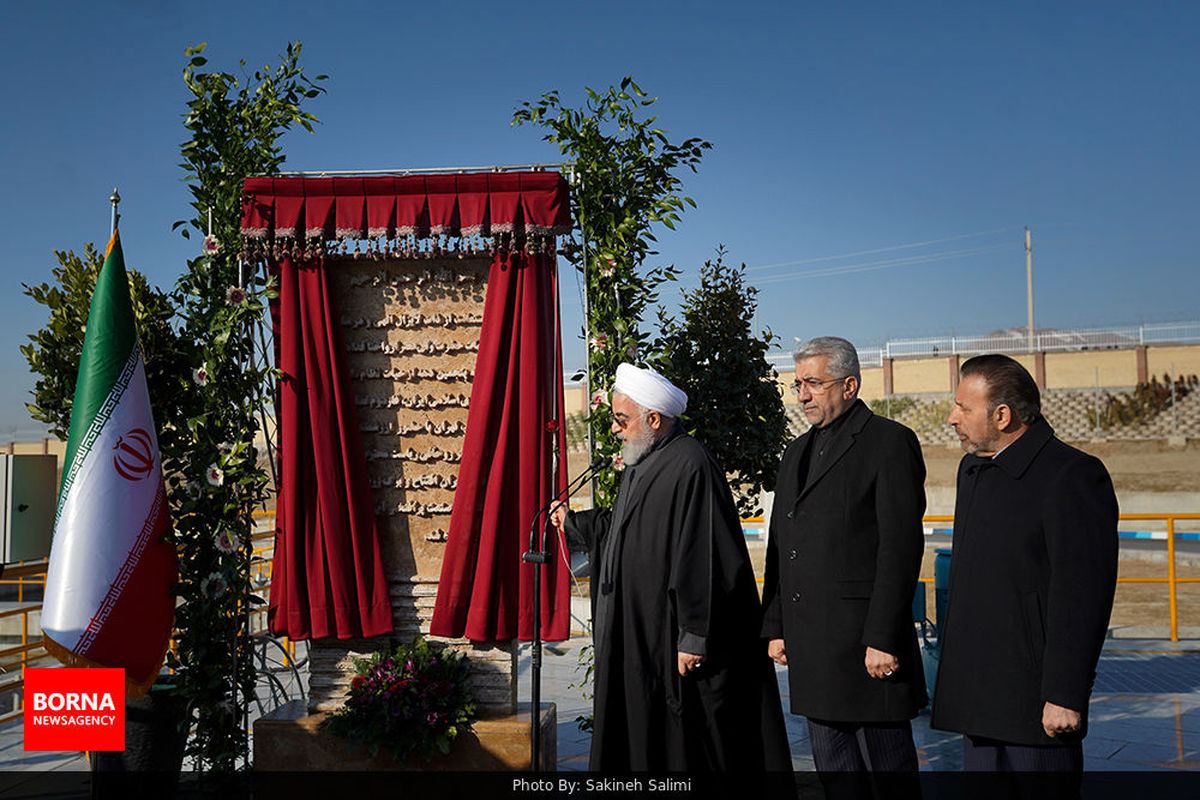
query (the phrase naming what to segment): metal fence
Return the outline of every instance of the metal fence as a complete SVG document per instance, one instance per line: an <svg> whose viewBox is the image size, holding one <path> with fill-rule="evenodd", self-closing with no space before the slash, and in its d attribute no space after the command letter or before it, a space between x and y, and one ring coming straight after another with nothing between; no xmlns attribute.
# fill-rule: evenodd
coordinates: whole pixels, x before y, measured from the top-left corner
<svg viewBox="0 0 1200 800"><path fill-rule="evenodd" d="M1061 352L1128 349L1141 345L1159 346L1200 343L1200 321L1182 322L1068 330L1047 330L1034 333L1032 347L1025 329L1015 328L984 335L950 336L889 340L881 347L858 349L861 367L880 367L885 359L942 357L956 354L970 356L985 353ZM768 359L776 369L789 369L792 364L790 351L769 354Z"/></svg>

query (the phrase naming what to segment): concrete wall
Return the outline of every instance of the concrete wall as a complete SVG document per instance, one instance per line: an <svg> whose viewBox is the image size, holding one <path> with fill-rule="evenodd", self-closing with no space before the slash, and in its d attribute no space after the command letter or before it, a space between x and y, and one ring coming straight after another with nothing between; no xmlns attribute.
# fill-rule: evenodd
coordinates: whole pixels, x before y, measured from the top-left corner
<svg viewBox="0 0 1200 800"><path fill-rule="evenodd" d="M24 455L29 454L55 454L61 463L65 455L66 443L57 439L48 437L42 440L31 442L16 442L7 444L4 448L4 453Z"/></svg>
<svg viewBox="0 0 1200 800"><path fill-rule="evenodd" d="M950 368L946 358L925 358L923 359L906 359L893 361L893 394L914 394L932 392L950 392Z"/></svg>
<svg viewBox="0 0 1200 800"><path fill-rule="evenodd" d="M1045 357L1046 365L1046 389L1071 389L1095 387L1098 369L1100 387L1127 387L1137 384L1136 351L1129 350L1057 353L1047 353Z"/></svg>
<svg viewBox="0 0 1200 800"><path fill-rule="evenodd" d="M1150 376L1156 376L1161 380L1164 374L1169 375L1173 364L1177 378L1194 374L1200 375L1200 347L1192 346L1178 346L1176 347L1163 347L1147 348L1147 368Z"/></svg>
<svg viewBox="0 0 1200 800"><path fill-rule="evenodd" d="M1045 353L1045 376L1047 389L1085 389L1095 386L1097 368L1101 386L1107 388L1124 388L1137 384L1137 352L1132 349L1054 353ZM892 361L893 394L947 393L952 391L951 376L953 356L944 358L897 359ZM1173 363L1177 376L1200 374L1200 345L1146 347L1146 364L1149 375L1160 377L1170 372ZM884 397L884 367L863 368L860 395L866 402ZM586 413L589 399L583 386L571 386L564 389L566 415ZM786 404L796 403L791 388L795 373L789 369L778 373L779 388ZM1033 353L1012 356L1036 377L1037 372ZM18 447L31 447L40 452L41 442Z"/></svg>
<svg viewBox="0 0 1200 800"><path fill-rule="evenodd" d="M1035 375L1035 356L1032 354L1010 354L1012 358L1022 365L1031 375ZM960 363L966 361L968 357L960 357ZM1049 365L1046 369L1049 370Z"/></svg>
<svg viewBox="0 0 1200 800"><path fill-rule="evenodd" d="M885 397L884 387L883 368L880 367L862 368L862 384L860 390L860 396L863 400L868 402L875 399L879 399Z"/></svg>
<svg viewBox="0 0 1200 800"><path fill-rule="evenodd" d="M588 400L586 392L586 387L583 385L564 387L564 406L565 416L569 416L573 414L587 413Z"/></svg>

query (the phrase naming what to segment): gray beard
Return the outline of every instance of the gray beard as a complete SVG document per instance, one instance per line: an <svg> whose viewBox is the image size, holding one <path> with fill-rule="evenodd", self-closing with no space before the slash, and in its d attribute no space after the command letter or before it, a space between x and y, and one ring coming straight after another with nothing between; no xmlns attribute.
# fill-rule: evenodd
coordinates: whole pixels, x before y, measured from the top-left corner
<svg viewBox="0 0 1200 800"><path fill-rule="evenodd" d="M640 437L636 440L626 440L622 445L621 453L623 462L627 466L633 466L637 464L647 455L654 445L656 440L652 433L647 430L646 434Z"/></svg>

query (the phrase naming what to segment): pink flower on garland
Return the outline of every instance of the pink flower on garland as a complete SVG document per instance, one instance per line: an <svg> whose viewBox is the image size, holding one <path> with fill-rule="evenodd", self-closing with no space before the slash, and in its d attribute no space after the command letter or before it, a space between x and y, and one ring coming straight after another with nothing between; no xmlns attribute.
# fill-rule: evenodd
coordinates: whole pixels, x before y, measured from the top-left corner
<svg viewBox="0 0 1200 800"><path fill-rule="evenodd" d="M204 387L208 383L209 375L207 368L204 366L196 368L193 372L193 381L199 386Z"/></svg>
<svg viewBox="0 0 1200 800"><path fill-rule="evenodd" d="M206 480L210 486L220 487L224 484L225 474L223 470L215 463L209 465L206 471Z"/></svg>
<svg viewBox="0 0 1200 800"><path fill-rule="evenodd" d="M590 345L593 350L598 351L602 351L606 348L608 341L608 336L604 334L598 334L590 338Z"/></svg>
<svg viewBox="0 0 1200 800"><path fill-rule="evenodd" d="M226 291L226 300L227 304L236 306L244 303L247 297L247 292L243 288L236 286L229 286Z"/></svg>
<svg viewBox="0 0 1200 800"><path fill-rule="evenodd" d="M592 394L591 401L591 406L593 410L607 405L608 401L606 393L600 390L598 390Z"/></svg>
<svg viewBox="0 0 1200 800"><path fill-rule="evenodd" d="M214 539L214 544L219 551L225 554L231 554L237 550L239 544L238 539L231 531L226 530L217 534Z"/></svg>
<svg viewBox="0 0 1200 800"><path fill-rule="evenodd" d="M625 469L625 464L621 455L617 454L612 457L612 463L614 468L619 471Z"/></svg>
<svg viewBox="0 0 1200 800"><path fill-rule="evenodd" d="M210 234L204 238L202 248L202 253L207 256L212 256L217 254L220 250L220 244L217 238L214 235Z"/></svg>

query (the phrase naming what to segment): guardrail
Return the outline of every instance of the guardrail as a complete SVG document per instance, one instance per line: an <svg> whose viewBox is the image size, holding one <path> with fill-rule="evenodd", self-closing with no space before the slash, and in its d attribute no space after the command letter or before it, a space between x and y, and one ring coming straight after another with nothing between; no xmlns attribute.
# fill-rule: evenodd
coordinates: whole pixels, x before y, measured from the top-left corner
<svg viewBox="0 0 1200 800"><path fill-rule="evenodd" d="M1183 584L1200 583L1200 577L1180 577L1177 573L1176 544L1182 534L1176 530L1178 521L1197 522L1200 527L1200 513L1171 513L1169 514L1119 514L1119 522L1147 521L1164 523L1166 528L1163 538L1167 547L1167 556L1166 561L1167 575L1163 577L1143 578L1117 577L1118 583L1131 584L1135 583L1156 584L1167 584L1168 592L1169 625L1171 641L1179 641L1178 600L1178 585ZM952 525L954 519L953 515L925 515L922 523L942 523ZM762 517L742 519L743 526L761 524ZM921 583L933 583L933 578L920 578ZM757 582L761 584L764 580L757 577ZM579 579L581 583L587 583L587 579Z"/></svg>
<svg viewBox="0 0 1200 800"><path fill-rule="evenodd" d="M1170 514L1119 514L1119 522L1146 521L1164 523L1166 528L1164 538L1167 549L1166 567L1167 575L1163 577L1143 578L1117 577L1118 584L1167 584L1168 598L1169 625L1171 641L1179 641L1178 598L1178 584L1200 583L1200 577L1180 577L1177 573L1176 546L1179 535L1176 529L1176 523L1182 521L1193 521L1200 522L1200 513L1172 513ZM926 515L923 522L953 523L954 515ZM928 583L933 580L925 577L922 582Z"/></svg>
<svg viewBox="0 0 1200 800"><path fill-rule="evenodd" d="M42 607L40 602L25 604L25 587L29 585L44 585L47 561L43 560L22 562L4 567L3 576L0 580L0 585L16 585L18 593L18 607L0 611L0 619L20 617L21 631L20 644L0 649L0 672L6 673L4 679L0 679L0 696L24 688L24 669L31 663L47 655L40 635L30 640L30 614L40 611ZM16 694L16 709L0 716L0 725L21 718L23 714L22 697ZM19 663L20 670L9 677L8 670L17 668Z"/></svg>
<svg viewBox="0 0 1200 800"><path fill-rule="evenodd" d="M24 687L24 669L49 655L44 647L40 629L34 637L30 635L30 616L42 610L42 602L24 603L24 588L29 585L44 586L47 560L25 562L5 566L0 585L17 585L19 606L0 612L0 620L19 616L21 621L21 643L0 649L0 697ZM274 530L267 530L254 533L251 539L252 554L250 568L252 585L257 589L269 583L272 565L268 554L273 552ZM265 606L251 613L251 637L266 634ZM0 725L20 719L24 712L22 698L19 693L15 698L15 709L0 716ZM280 636L285 660L282 667L295 665L295 642ZM256 519L273 519L274 513L261 511L253 513Z"/></svg>
<svg viewBox="0 0 1200 800"><path fill-rule="evenodd" d="M1125 349L1148 345L1161 346L1200 343L1200 321L1116 326L1101 328L1036 331L1031 348L1029 338L1023 331L1013 330L981 335L931 337L889 340L881 347L859 348L858 353L861 367L880 367L885 359L943 357L955 354L969 356L984 353L1064 352ZM775 352L768 355L768 361L778 369L791 367L791 354L786 352Z"/></svg>
<svg viewBox="0 0 1200 800"><path fill-rule="evenodd" d="M47 656L39 630L37 637L30 635L30 615L43 609L40 602L24 604L24 587L31 584L44 585L46 560L6 566L0 585L18 585L19 606L0 612L0 619L21 617L21 643L0 649L0 672L21 668L10 680L0 679L0 695L23 688L23 672L27 666ZM1118 577L1118 583L1166 584L1168 592L1169 626L1172 641L1179 640L1178 589L1180 584L1200 583L1200 577L1180 577L1177 570L1176 543L1178 538L1177 523L1183 521L1200 523L1200 513L1173 513L1169 514L1121 514L1120 521L1158 522L1165 524L1166 566L1167 573L1164 577L1141 578ZM267 556L273 549L273 531L263 531L252 536L251 580L259 587L270 580L271 562ZM24 715L19 697L16 709L0 716L0 725L19 719ZM925 515L924 523L953 523L953 515ZM295 643L285 638L281 644L294 663ZM257 518L272 518L271 512L255 512ZM264 623L260 610L251 616L259 623ZM252 630L252 636L266 631L264 626ZM750 518L742 522L757 524L762 518ZM933 579L922 579L926 584Z"/></svg>
<svg viewBox="0 0 1200 800"><path fill-rule="evenodd" d="M1166 523L1167 564L1168 574L1165 578L1118 578L1118 583L1166 583L1168 587L1168 600L1171 636L1171 641L1178 641L1178 584L1183 583L1200 583L1200 578L1182 578L1177 575L1176 552L1176 522L1185 520L1190 521L1200 521L1200 513L1195 514L1121 514L1120 521L1160 521Z"/></svg>

